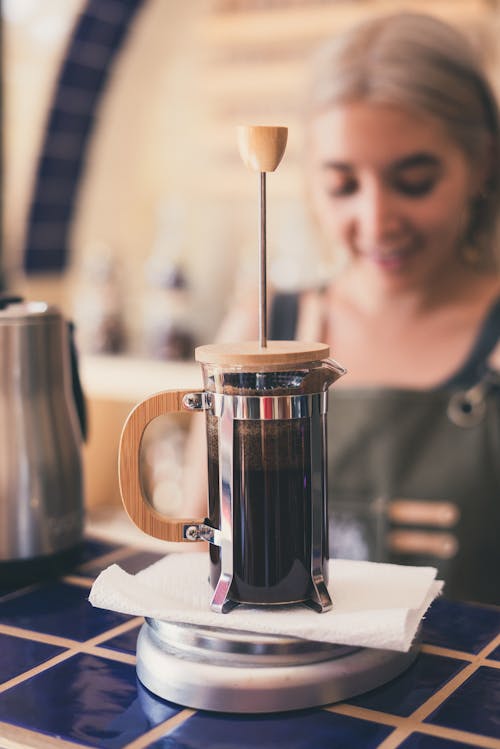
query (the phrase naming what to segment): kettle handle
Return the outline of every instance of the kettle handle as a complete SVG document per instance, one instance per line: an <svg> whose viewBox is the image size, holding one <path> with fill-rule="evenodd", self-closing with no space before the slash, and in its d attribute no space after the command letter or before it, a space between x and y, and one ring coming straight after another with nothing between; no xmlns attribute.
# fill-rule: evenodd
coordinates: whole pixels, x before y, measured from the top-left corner
<svg viewBox="0 0 500 749"><path fill-rule="evenodd" d="M206 539L192 531L204 525L204 519L174 519L168 518L157 511L143 494L140 476L140 447L144 432L148 424L156 417L170 413L192 411L185 403L185 397L195 395L192 390L166 390L151 396L140 403L130 412L122 431L119 446L118 468L120 491L125 510L134 524L147 534L163 540L179 542L186 541L200 541Z"/></svg>
<svg viewBox="0 0 500 749"><path fill-rule="evenodd" d="M75 325L70 320L67 324L69 340L70 361L71 367L72 389L83 441L86 442L88 434L88 425L86 403L79 375L78 356L75 340Z"/></svg>

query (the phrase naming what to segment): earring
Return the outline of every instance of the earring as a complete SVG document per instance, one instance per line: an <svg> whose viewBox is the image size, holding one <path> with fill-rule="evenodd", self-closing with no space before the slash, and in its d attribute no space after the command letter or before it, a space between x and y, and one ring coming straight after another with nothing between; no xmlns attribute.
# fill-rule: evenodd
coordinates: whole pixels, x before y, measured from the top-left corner
<svg viewBox="0 0 500 749"><path fill-rule="evenodd" d="M461 258L467 265L472 267L476 267L480 264L481 260L481 253L480 249L476 246L470 245L466 245L461 248Z"/></svg>

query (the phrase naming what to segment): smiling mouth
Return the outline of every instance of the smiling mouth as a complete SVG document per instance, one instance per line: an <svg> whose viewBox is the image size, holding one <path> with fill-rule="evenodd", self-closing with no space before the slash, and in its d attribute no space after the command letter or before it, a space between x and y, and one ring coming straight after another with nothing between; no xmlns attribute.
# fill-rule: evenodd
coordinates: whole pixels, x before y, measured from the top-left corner
<svg viewBox="0 0 500 749"><path fill-rule="evenodd" d="M395 249L387 251L383 250L374 250L361 253L364 257L382 268L390 270L400 270L406 265L408 260L412 258L416 251L416 247L412 246L399 249Z"/></svg>

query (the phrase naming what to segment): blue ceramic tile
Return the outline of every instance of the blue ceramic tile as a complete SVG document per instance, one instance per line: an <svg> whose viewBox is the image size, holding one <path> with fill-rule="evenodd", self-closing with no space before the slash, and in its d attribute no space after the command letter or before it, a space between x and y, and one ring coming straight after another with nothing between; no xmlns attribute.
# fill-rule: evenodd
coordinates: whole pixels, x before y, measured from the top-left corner
<svg viewBox="0 0 500 749"><path fill-rule="evenodd" d="M426 615L423 622L423 641L430 644L472 653L477 653L491 641L500 631L500 608L478 606L450 601L443 598L437 598L433 603Z"/></svg>
<svg viewBox="0 0 500 749"><path fill-rule="evenodd" d="M2 597L12 592L28 586L50 580L54 580L70 572L79 561L81 555L85 550L83 542L70 548L53 554L43 555L29 559L22 559L6 561L0 561L0 588Z"/></svg>
<svg viewBox="0 0 500 749"><path fill-rule="evenodd" d="M13 593L17 594L20 589L25 588L30 588L34 586L31 584L26 586L6 585L0 585L0 601L4 599L8 596L10 597Z"/></svg>
<svg viewBox="0 0 500 749"><path fill-rule="evenodd" d="M128 557L122 559L117 563L127 572L131 574L135 574L140 571L151 565L155 562L165 557L165 554L148 551L140 551Z"/></svg>
<svg viewBox="0 0 500 749"><path fill-rule="evenodd" d="M89 589L60 582L56 582L39 586L22 593L14 594L0 601L0 623L81 641L89 639L130 619L130 616L92 607L88 600Z"/></svg>
<svg viewBox="0 0 500 749"><path fill-rule="evenodd" d="M469 664L464 661L424 653L420 653L415 662L402 674L383 686L350 700L348 703L401 716L408 716L421 705L459 671Z"/></svg>
<svg viewBox="0 0 500 749"><path fill-rule="evenodd" d="M496 649L491 652L488 656L489 659L496 660L500 660L500 647L499 645Z"/></svg>
<svg viewBox="0 0 500 749"><path fill-rule="evenodd" d="M123 545L107 543L96 539L87 538L84 542L78 560L78 564L82 564L91 560L110 553L119 549L123 548Z"/></svg>
<svg viewBox="0 0 500 749"><path fill-rule="evenodd" d="M145 704L143 695L139 694L134 666L86 654L77 654L58 665L0 694L0 720L35 731L105 749L119 749L178 712L179 707L158 700L148 693L147 699L151 704Z"/></svg>
<svg viewBox="0 0 500 749"><path fill-rule="evenodd" d="M494 737L500 739L500 669L488 667L480 667L477 671L450 695L448 699L427 718L425 722Z"/></svg>
<svg viewBox="0 0 500 749"><path fill-rule="evenodd" d="M144 569L165 556L164 554L160 554L148 551L135 551L131 550L131 555L124 558L120 557L117 563L122 569L131 574L135 574ZM84 568L79 568L79 573L88 576L96 576L104 569L113 564L112 559L108 559L103 562L96 558L95 562L86 563Z"/></svg>
<svg viewBox="0 0 500 749"><path fill-rule="evenodd" d="M0 683L7 681L16 676L48 660L61 652L65 649L44 643L37 642L4 634L0 634Z"/></svg>
<svg viewBox="0 0 500 749"><path fill-rule="evenodd" d="M163 738L149 745L148 749L233 749L312 749L343 749L371 749L377 746L392 732L392 728L374 723L324 711L319 710L258 716L238 716L220 715L201 712L188 719Z"/></svg>
<svg viewBox="0 0 500 749"><path fill-rule="evenodd" d="M457 749L476 746L477 745L450 740L419 733L414 733L399 745L399 749Z"/></svg>
<svg viewBox="0 0 500 749"><path fill-rule="evenodd" d="M101 647L110 648L119 651L134 654L136 653L137 640L141 624L139 625L128 631L101 643Z"/></svg>
<svg viewBox="0 0 500 749"><path fill-rule="evenodd" d="M110 544L89 538L85 538L79 546L64 553L64 560L57 555L50 557L41 557L36 560L34 569L17 569L14 562L12 568L6 570L0 562L0 598L27 587L40 583L44 580L53 580L64 574L70 574L83 564L110 554L123 548L123 545ZM31 561L25 563L32 565Z"/></svg>

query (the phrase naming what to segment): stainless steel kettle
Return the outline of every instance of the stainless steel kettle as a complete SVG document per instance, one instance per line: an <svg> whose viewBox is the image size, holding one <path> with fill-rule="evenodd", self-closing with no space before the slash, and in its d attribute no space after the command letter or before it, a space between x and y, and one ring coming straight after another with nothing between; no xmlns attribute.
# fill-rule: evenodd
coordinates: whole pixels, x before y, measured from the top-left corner
<svg viewBox="0 0 500 749"><path fill-rule="evenodd" d="M84 423L83 400L72 350L71 330L58 309L41 302L24 302L19 297L0 297L0 581L4 587L12 583L24 582L59 569L60 565L81 544L83 529L83 476L81 451Z"/></svg>

